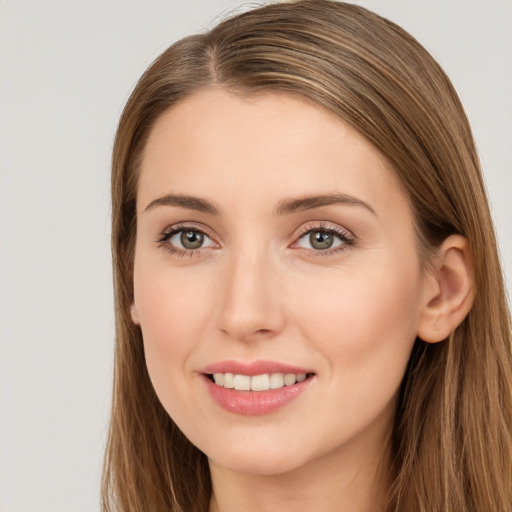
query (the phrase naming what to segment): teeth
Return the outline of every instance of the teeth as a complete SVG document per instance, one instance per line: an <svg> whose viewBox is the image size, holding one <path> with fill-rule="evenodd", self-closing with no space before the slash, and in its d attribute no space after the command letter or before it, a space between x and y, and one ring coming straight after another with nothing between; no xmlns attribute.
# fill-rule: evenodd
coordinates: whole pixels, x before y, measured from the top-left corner
<svg viewBox="0 0 512 512"><path fill-rule="evenodd" d="M302 382L306 379L306 374L288 374L278 373L257 375L252 377L246 375L227 373L214 373L213 378L216 385L223 387L233 389L240 391L266 391L270 389L276 389Z"/></svg>
<svg viewBox="0 0 512 512"><path fill-rule="evenodd" d="M220 373L217 373L213 375L213 376L215 383L220 386L224 386L224 374Z"/></svg>
<svg viewBox="0 0 512 512"><path fill-rule="evenodd" d="M296 375L294 374L286 374L284 377L284 384L288 386L295 384L296 380Z"/></svg>
<svg viewBox="0 0 512 512"><path fill-rule="evenodd" d="M236 374L234 377L234 386L235 390L243 390L247 391L251 389L251 377L249 376Z"/></svg>
<svg viewBox="0 0 512 512"><path fill-rule="evenodd" d="M262 375L254 376L250 378L250 389L253 391L261 391L268 390L270 387L270 379L269 374L264 374Z"/></svg>
<svg viewBox="0 0 512 512"><path fill-rule="evenodd" d="M282 373L275 373L270 375L269 383L270 389L277 389L281 388L285 385L284 382L284 374Z"/></svg>
<svg viewBox="0 0 512 512"><path fill-rule="evenodd" d="M223 386L226 388L234 388L234 375L231 373L225 373L224 375L224 379ZM221 374L215 374L218 375L223 375ZM214 374L214 378L215 380L215 376Z"/></svg>

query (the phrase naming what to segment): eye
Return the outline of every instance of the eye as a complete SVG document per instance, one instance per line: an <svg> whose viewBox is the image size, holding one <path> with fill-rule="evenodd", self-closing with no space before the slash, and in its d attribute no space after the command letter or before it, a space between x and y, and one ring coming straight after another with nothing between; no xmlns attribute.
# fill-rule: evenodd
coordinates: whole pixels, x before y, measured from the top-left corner
<svg viewBox="0 0 512 512"><path fill-rule="evenodd" d="M331 233L323 231L311 231L307 237L303 236L300 241L304 241L305 238L312 249L321 250L329 249L333 247L341 244L341 240L335 240L335 236ZM303 247L305 245L300 244L298 244Z"/></svg>
<svg viewBox="0 0 512 512"><path fill-rule="evenodd" d="M197 250L208 247L212 247L216 245L211 238L203 231L196 228L181 226L175 226L165 231L158 241L159 244L164 246L172 253L186 253L190 254Z"/></svg>
<svg viewBox="0 0 512 512"><path fill-rule="evenodd" d="M329 254L345 248L354 244L354 238L352 237L346 232L338 228L330 227L320 226L305 230L297 241L296 246L301 248L315 251L321 253L325 253Z"/></svg>
<svg viewBox="0 0 512 512"><path fill-rule="evenodd" d="M196 230L191 230L189 229L178 232L169 238L169 240L173 245L178 246L181 244L181 248L189 250L193 250L198 249L202 247L204 242L209 239L205 234L201 232Z"/></svg>

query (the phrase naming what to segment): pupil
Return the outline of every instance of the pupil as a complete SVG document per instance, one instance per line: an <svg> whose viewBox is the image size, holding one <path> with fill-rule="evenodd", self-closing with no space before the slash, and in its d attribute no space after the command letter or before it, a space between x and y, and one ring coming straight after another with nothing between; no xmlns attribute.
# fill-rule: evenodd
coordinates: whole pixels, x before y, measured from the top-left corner
<svg viewBox="0 0 512 512"><path fill-rule="evenodd" d="M310 234L310 242L312 247L316 249L321 250L327 249L331 247L333 243L333 236L329 233L317 231Z"/></svg>
<svg viewBox="0 0 512 512"><path fill-rule="evenodd" d="M194 231L184 231L181 235L181 242L183 246L187 249L196 249L202 246L203 240L203 236L201 233Z"/></svg>

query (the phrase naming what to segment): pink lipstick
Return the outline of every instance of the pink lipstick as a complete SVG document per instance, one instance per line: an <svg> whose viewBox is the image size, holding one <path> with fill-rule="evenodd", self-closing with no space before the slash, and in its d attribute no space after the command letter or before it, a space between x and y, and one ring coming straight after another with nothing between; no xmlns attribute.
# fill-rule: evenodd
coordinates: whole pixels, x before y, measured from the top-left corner
<svg viewBox="0 0 512 512"><path fill-rule="evenodd" d="M249 364L236 361L223 361L205 367L202 371L204 381L210 395L219 406L232 413L244 415L260 415L269 414L290 403L309 387L315 374L311 369L297 367L272 361L257 361Z"/></svg>

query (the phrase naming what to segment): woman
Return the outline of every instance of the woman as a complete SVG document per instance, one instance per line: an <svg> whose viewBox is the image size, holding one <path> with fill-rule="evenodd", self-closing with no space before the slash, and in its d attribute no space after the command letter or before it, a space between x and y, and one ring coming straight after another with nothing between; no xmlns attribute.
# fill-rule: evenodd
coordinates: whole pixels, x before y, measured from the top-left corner
<svg viewBox="0 0 512 512"><path fill-rule="evenodd" d="M440 67L414 39L397 26L358 6L319 0L265 6L226 20L208 33L183 39L164 52L143 75L127 103L119 125L113 156L113 236L117 329L114 400L104 473L103 510L178 511L286 510L403 511L482 511L511 509L511 366L510 319L490 216L471 132L456 93Z"/></svg>

